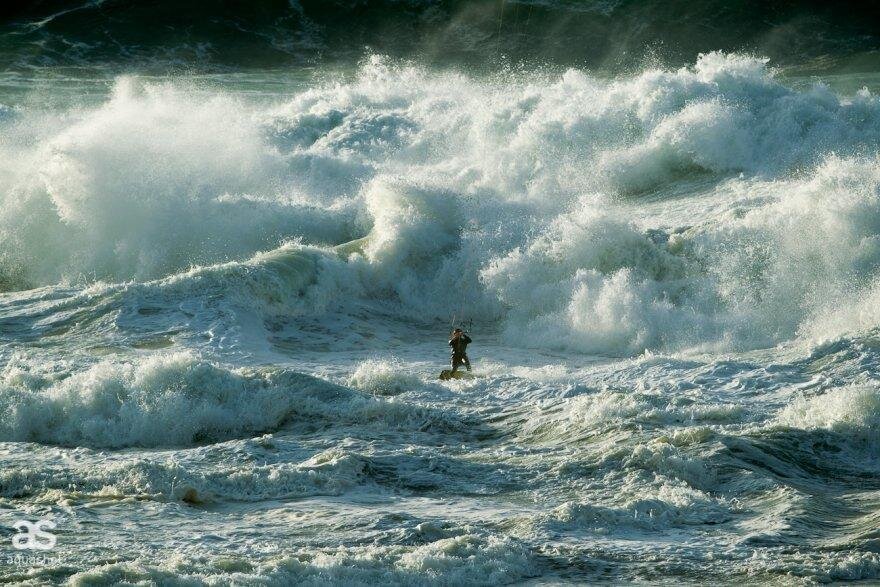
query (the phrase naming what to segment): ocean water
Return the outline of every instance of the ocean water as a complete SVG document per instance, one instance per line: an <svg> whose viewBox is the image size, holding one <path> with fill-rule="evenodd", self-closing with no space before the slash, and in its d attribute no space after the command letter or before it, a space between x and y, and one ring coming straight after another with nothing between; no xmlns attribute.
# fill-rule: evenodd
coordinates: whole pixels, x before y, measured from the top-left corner
<svg viewBox="0 0 880 587"><path fill-rule="evenodd" d="M753 14L744 2L671 13L678 3L477 2L278 3L181 11L163 3L147 14L120 2L95 0L70 6L48 1L8 17L0 35L0 399L0 582L35 585L207 585L798 584L880 579L880 100L875 38L862 30L864 14L842 15L817 2L794 13ZM440 382L452 325L470 323L475 379ZM52 521L53 548L16 548L18 521ZM611 23L630 36L599 35Z"/></svg>

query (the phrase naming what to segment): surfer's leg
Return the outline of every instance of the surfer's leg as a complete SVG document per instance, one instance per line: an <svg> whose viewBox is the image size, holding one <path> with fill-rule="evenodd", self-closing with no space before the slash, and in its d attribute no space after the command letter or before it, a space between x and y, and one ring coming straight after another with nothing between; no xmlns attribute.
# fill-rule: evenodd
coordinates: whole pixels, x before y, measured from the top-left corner
<svg viewBox="0 0 880 587"><path fill-rule="evenodd" d="M462 358L462 362L463 362L465 366L467 371L471 371L471 367L469 359L465 353Z"/></svg>
<svg viewBox="0 0 880 587"><path fill-rule="evenodd" d="M453 374L457 369L460 364L460 358L453 356L451 360L452 370Z"/></svg>

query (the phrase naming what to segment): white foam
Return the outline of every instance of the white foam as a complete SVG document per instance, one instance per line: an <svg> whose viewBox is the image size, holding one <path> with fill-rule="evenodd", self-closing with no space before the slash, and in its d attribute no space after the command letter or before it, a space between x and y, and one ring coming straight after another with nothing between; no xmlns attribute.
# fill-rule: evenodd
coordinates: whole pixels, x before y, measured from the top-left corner
<svg viewBox="0 0 880 587"><path fill-rule="evenodd" d="M0 148L12 171L0 180L5 214L0 219L0 286L9 288L72 279L144 279L178 274L192 266L244 262L296 238L305 246L333 244L371 233L362 251L339 263L324 255L309 286L318 307L357 297L393 304L401 316L440 320L464 308L487 321L507 319L509 343L616 355L636 355L646 350L741 349L772 345L802 334L810 340L874 326L878 319L864 299L877 264L876 159L861 155L880 145L880 101L866 91L842 99L820 84L801 91L784 86L762 59L711 52L679 71L651 69L607 81L573 69L560 75L510 75L489 81L370 58L351 79L317 84L271 105L180 82L156 84L121 77L103 105L51 114L21 113ZM664 189L701 177L701 199L689 206L663 203ZM647 191L661 199L650 206L626 201Z"/></svg>
<svg viewBox="0 0 880 587"><path fill-rule="evenodd" d="M55 377L41 375L42 365L17 362L9 365L0 388L0 404L4 409L0 419L0 438L12 441L30 441L68 446L111 447L174 447L246 437L277 429L286 423L292 426L325 418L338 425L369 426L409 430L437 424L447 428L462 426L454 415L425 408L405 402L367 396L294 371L276 370L231 369L200 358L191 351L143 355L134 361L108 360Z"/></svg>
<svg viewBox="0 0 880 587"><path fill-rule="evenodd" d="M774 424L807 430L828 430L842 433L854 438L873 441L880 426L880 391L872 386L852 386L833 389L821 395L810 397L798 397L777 414Z"/></svg>
<svg viewBox="0 0 880 587"><path fill-rule="evenodd" d="M265 375L221 368L187 353L174 353L143 358L135 364L127 363L103 362L44 388L32 388L17 385L3 389L0 399L5 404L0 433L5 440L33 441L80 446L173 446L223 439L276 428L307 402L300 394L302 390L288 388ZM302 385L307 388L315 386L303 378Z"/></svg>
<svg viewBox="0 0 880 587"><path fill-rule="evenodd" d="M420 387L422 383L418 377L410 373L408 367L398 360L368 360L360 363L349 379L349 384L356 388L382 395L393 395Z"/></svg>
<svg viewBox="0 0 880 587"><path fill-rule="evenodd" d="M534 575L536 567L526 549L509 538L462 533L460 535L419 545L357 546L289 553L257 564L234 565L232 569L224 572L221 560L210 574L199 574L176 565L181 562L173 558L163 563L147 560L108 564L78 573L70 578L71 585L119 582L164 582L171 581L259 583L310 585L342 584L351 585L393 585L456 584L493 585L513 582Z"/></svg>

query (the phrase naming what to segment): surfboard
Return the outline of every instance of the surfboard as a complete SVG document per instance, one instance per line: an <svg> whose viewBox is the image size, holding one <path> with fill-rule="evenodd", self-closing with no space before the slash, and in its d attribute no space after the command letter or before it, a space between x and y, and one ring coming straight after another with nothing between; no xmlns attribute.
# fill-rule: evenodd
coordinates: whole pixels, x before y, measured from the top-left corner
<svg viewBox="0 0 880 587"><path fill-rule="evenodd" d="M461 379L473 379L479 377L471 372L465 371L454 371L447 369L441 372L439 378L440 380Z"/></svg>

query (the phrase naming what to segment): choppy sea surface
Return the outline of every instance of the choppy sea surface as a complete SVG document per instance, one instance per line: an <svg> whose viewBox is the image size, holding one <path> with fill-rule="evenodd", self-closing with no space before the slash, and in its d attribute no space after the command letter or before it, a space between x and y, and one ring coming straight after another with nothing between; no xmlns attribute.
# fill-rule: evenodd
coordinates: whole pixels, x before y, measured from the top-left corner
<svg viewBox="0 0 880 587"><path fill-rule="evenodd" d="M445 66L368 51L347 64L200 68L97 64L90 51L111 51L96 38L73 42L61 14L5 36L0 48L17 59L0 78L0 582L23 584L467 585L601 583L807 583L880 579L880 107L878 74L803 58L810 71L744 51L706 51L678 64L644 61L617 70L564 65ZM440 381L452 324L470 324L475 380ZM52 520L53 549L16 549L17 521ZM47 57L51 43L64 44L84 61Z"/></svg>

